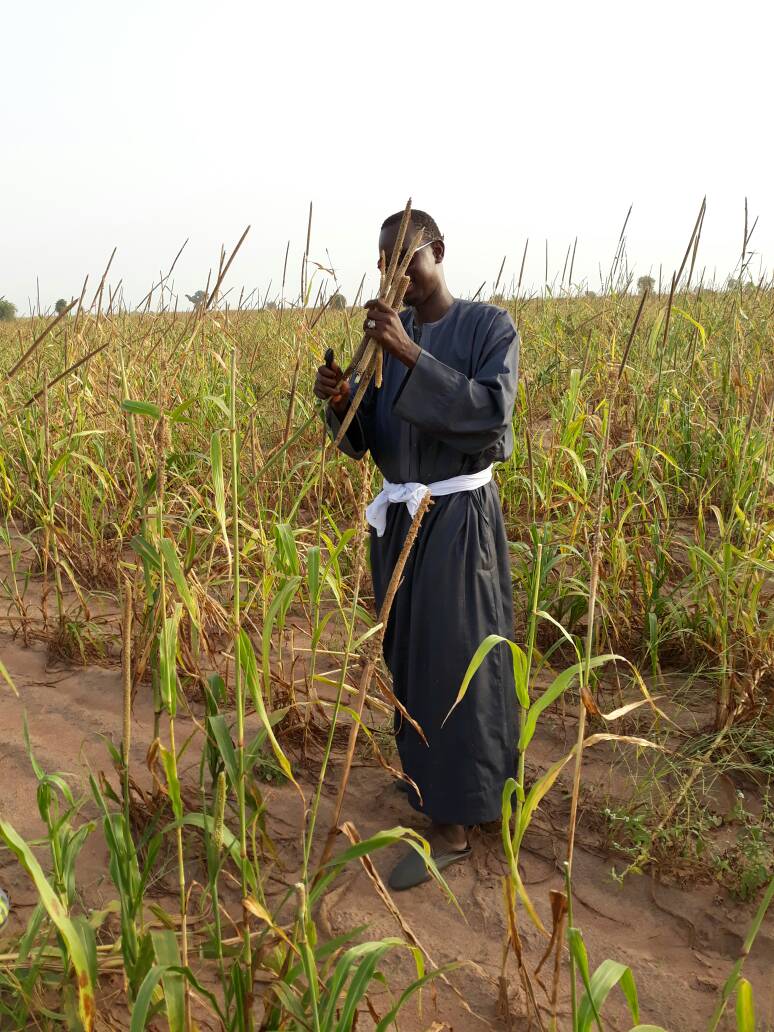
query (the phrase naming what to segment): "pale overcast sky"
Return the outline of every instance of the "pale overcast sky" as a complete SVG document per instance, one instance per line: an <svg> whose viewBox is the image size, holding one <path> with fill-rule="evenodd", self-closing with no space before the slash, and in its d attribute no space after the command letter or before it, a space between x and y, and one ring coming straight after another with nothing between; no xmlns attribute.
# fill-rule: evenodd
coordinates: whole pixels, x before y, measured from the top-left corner
<svg viewBox="0 0 774 1032"><path fill-rule="evenodd" d="M79 293L86 272L94 286L114 245L118 248L109 279L123 281L126 300L137 303L186 238L191 237L174 275L180 295L203 286L223 243L232 246L248 223L253 226L226 285L279 289L286 243L291 240L288 295L296 294L309 200L314 202L311 256L326 264L326 247L348 297L352 297L363 272L373 273L379 223L408 199L434 214L447 238L447 279L454 293L471 294L484 279L490 286L505 255L505 282L517 274L526 237L530 239L524 283L542 284L547 237L551 279L561 273L567 246L578 236L574 279L598 286L598 264L608 267L629 205L628 256L637 273L669 273L679 263L704 193L708 206L698 265L725 277L738 260L742 242L744 197L759 220L751 245L765 267L774 261L774 197L771 56L774 22L771 1L541 2L395 2L266 3L192 0L27 0L2 5L0 192L0 292L25 310L39 279L42 306Z"/></svg>

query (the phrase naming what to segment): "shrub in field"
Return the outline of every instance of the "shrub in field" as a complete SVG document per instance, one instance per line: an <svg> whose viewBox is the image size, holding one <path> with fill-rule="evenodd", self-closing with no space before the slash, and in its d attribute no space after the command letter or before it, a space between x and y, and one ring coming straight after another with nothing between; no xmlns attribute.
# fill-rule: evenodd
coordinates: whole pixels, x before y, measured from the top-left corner
<svg viewBox="0 0 774 1032"><path fill-rule="evenodd" d="M7 299L0 297L0 322L5 321L12 321L16 316L17 309L15 305Z"/></svg>

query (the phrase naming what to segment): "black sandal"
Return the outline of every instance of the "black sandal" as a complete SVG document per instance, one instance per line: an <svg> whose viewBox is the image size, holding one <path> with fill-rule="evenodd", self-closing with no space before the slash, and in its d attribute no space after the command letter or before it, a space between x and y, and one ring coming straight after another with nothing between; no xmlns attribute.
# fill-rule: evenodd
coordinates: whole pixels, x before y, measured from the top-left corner
<svg viewBox="0 0 774 1032"><path fill-rule="evenodd" d="M389 876L388 885L393 891L404 891L419 885L430 880L432 876L425 862L424 856L411 847L400 861L394 867ZM472 851L469 845L461 850L456 850L451 847L442 848L440 852L432 851L432 858L439 872L454 864L468 857Z"/></svg>

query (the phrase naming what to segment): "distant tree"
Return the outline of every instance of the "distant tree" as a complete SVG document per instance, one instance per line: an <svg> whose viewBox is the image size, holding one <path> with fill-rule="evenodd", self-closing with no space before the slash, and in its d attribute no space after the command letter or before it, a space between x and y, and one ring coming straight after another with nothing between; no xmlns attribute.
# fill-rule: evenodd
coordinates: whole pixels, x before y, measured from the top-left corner
<svg viewBox="0 0 774 1032"><path fill-rule="evenodd" d="M341 310L346 308L347 304L345 296L341 292L337 291L331 296L329 307L333 309Z"/></svg>
<svg viewBox="0 0 774 1032"><path fill-rule="evenodd" d="M198 290L192 295L186 295L187 299L191 302L195 309L203 306L206 300L206 294L203 290Z"/></svg>
<svg viewBox="0 0 774 1032"><path fill-rule="evenodd" d="M55 310L57 315L61 315L65 311L67 307L67 300L61 298L56 301L55 306Z"/></svg>
<svg viewBox="0 0 774 1032"><path fill-rule="evenodd" d="M272 311L277 309L277 304L273 301L269 301L269 302L264 305L266 306L264 306L266 310L272 310Z"/></svg>
<svg viewBox="0 0 774 1032"><path fill-rule="evenodd" d="M12 321L16 316L17 309L13 303L2 297L0 297L0 321Z"/></svg>
<svg viewBox="0 0 774 1032"><path fill-rule="evenodd" d="M597 295L595 291L588 288L585 292L585 296L588 298L595 298Z"/></svg>
<svg viewBox="0 0 774 1032"><path fill-rule="evenodd" d="M637 283L637 288L640 293L651 292L655 289L655 279L649 275L639 276Z"/></svg>

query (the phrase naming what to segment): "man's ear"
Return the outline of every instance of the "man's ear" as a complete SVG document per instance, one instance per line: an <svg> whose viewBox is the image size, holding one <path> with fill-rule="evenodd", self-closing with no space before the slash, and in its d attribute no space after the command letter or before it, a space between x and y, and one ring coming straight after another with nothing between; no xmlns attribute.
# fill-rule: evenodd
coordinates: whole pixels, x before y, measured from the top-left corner
<svg viewBox="0 0 774 1032"><path fill-rule="evenodd" d="M435 259L436 264L442 263L445 255L445 245L443 240L436 240L431 246Z"/></svg>

